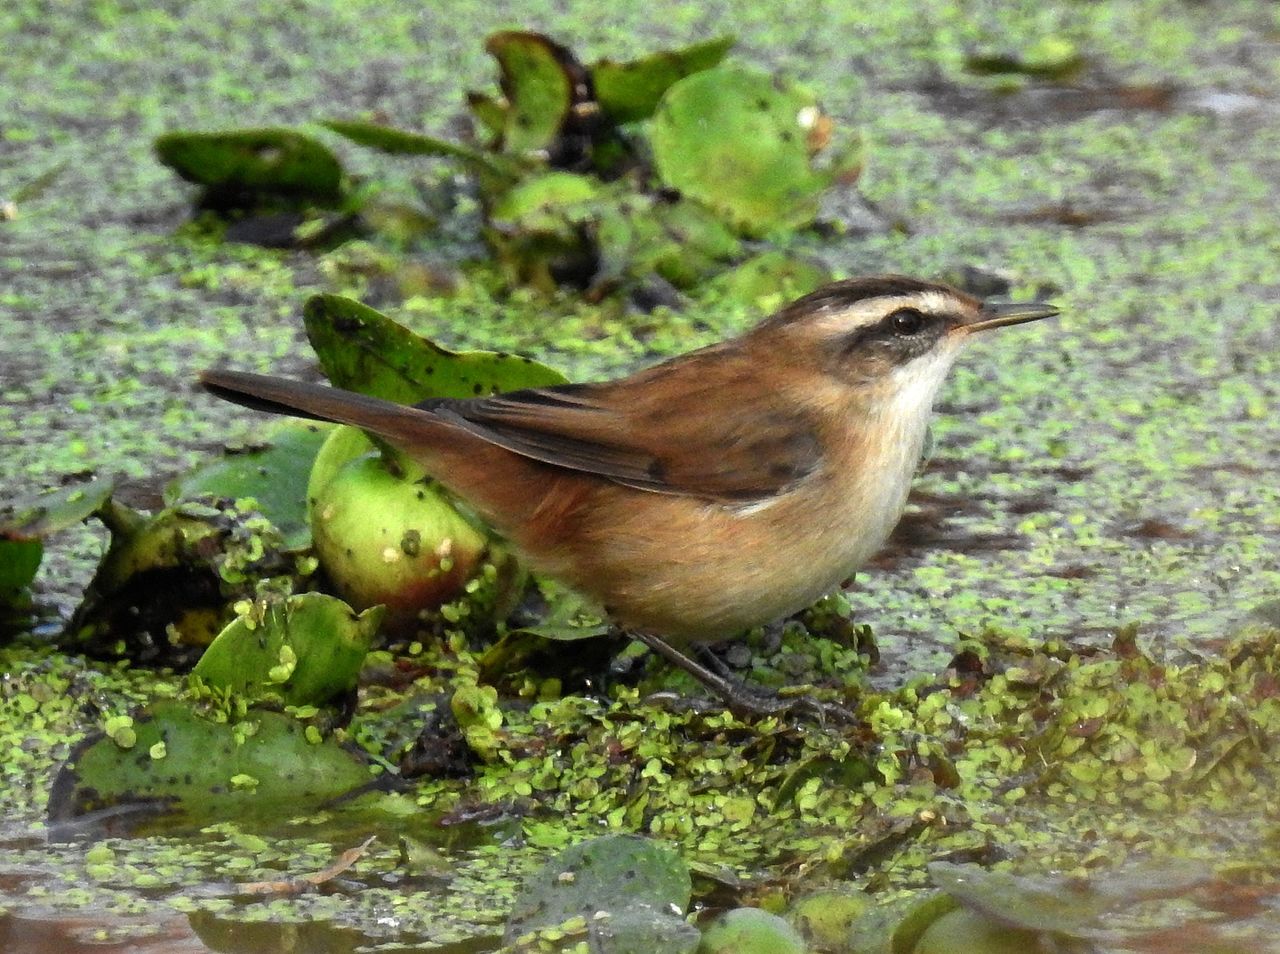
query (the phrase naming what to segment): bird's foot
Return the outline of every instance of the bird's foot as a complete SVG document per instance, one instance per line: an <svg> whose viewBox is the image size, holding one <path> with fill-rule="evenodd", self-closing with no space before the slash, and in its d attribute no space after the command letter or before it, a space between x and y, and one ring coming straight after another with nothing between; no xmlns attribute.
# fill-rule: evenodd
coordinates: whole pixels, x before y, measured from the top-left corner
<svg viewBox="0 0 1280 954"><path fill-rule="evenodd" d="M729 674L727 668L717 660L715 669L690 657L654 634L636 631L628 634L671 663L687 672L725 703L726 707L736 715L775 716L793 712L820 723L853 724L858 721L854 713L839 704L823 702L808 695L786 697L756 692Z"/></svg>

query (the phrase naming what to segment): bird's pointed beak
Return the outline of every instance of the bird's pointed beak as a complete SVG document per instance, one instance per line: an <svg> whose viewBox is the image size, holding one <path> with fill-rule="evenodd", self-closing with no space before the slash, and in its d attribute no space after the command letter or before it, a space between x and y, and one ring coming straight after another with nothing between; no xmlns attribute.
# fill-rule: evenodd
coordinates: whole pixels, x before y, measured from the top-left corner
<svg viewBox="0 0 1280 954"><path fill-rule="evenodd" d="M967 335L984 330L1034 321L1058 315L1061 311L1055 306L1042 302L1012 303L998 303L986 302L983 306L976 321L958 326L954 329Z"/></svg>

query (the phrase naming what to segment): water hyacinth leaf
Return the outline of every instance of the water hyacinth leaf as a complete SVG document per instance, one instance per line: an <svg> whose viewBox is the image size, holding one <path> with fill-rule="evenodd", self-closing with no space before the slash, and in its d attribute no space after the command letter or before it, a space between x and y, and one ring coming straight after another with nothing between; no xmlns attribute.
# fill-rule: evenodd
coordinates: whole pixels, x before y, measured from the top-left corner
<svg viewBox="0 0 1280 954"><path fill-rule="evenodd" d="M255 194L326 203L338 201L342 191L342 171L337 159L329 149L314 139L296 131L282 128L262 128L213 132L171 132L158 137L154 145L157 158L183 178L220 194Z"/></svg>
<svg viewBox="0 0 1280 954"><path fill-rule="evenodd" d="M974 911L962 908L945 913L926 928L910 951L914 954L1012 954L1020 954L1049 949L1062 954L1085 954L1096 949L1091 946L1079 946L1069 941L1054 941L1051 948L1044 946L1040 933L1010 926Z"/></svg>
<svg viewBox="0 0 1280 954"><path fill-rule="evenodd" d="M556 929L572 919L580 919L581 927L597 945L608 940L607 951L641 954L686 954L697 948L698 934L676 913L687 909L692 889L688 867L669 846L634 835L608 835L577 844L563 851L524 884L515 901L505 934L507 943L539 929Z"/></svg>
<svg viewBox="0 0 1280 954"><path fill-rule="evenodd" d="M30 540L18 540L0 539L0 605L8 605L14 603L22 592L27 589L33 580L41 562L44 550L42 541L38 539Z"/></svg>
<svg viewBox="0 0 1280 954"><path fill-rule="evenodd" d="M165 501L170 505L204 495L228 499L254 498L259 511L279 529L287 549L303 549L311 542L307 517L306 487L313 463L320 448L334 429L333 425L310 422L287 421L275 428L265 445L242 451L230 452L203 464L172 482L165 490Z"/></svg>
<svg viewBox="0 0 1280 954"><path fill-rule="evenodd" d="M966 68L972 73L979 75L1000 75L1015 74L1053 80L1066 80L1079 73L1086 63L1076 44L1065 37L1046 35L1020 51L990 50L974 52L966 56Z"/></svg>
<svg viewBox="0 0 1280 954"><path fill-rule="evenodd" d="M726 36L674 50L660 51L635 60L620 63L605 59L592 65L591 72L597 99L607 118L618 125L646 119L652 115L664 93L676 82L685 77L718 65L735 43L735 37Z"/></svg>
<svg viewBox="0 0 1280 954"><path fill-rule="evenodd" d="M79 649L115 656L122 652L140 663L189 666L233 616L232 604L253 595L268 580L276 592L287 592L298 585L302 576L295 553L287 551L279 531L257 511L240 509L231 501L223 499L207 502L184 502L151 516L118 512L111 514L112 542L66 631L71 642Z"/></svg>
<svg viewBox="0 0 1280 954"><path fill-rule="evenodd" d="M505 126L508 107L506 103L495 97L479 92L472 91L467 93L467 101L472 114L483 129L495 137L500 136Z"/></svg>
<svg viewBox="0 0 1280 954"><path fill-rule="evenodd" d="M808 949L802 936L784 919L759 909L751 908L738 908L726 912L716 919L704 933L697 954L807 954Z"/></svg>
<svg viewBox="0 0 1280 954"><path fill-rule="evenodd" d="M593 204L607 195L609 190L593 177L566 172L555 171L542 174L525 180L502 197L495 205L490 215L491 224L503 232L552 235L562 238Z"/></svg>
<svg viewBox="0 0 1280 954"><path fill-rule="evenodd" d="M965 907L999 923L1038 932L1050 932L1070 936L1075 935L1117 904L1117 898L1098 890L1089 882L1058 877L1018 875L1007 872L986 870L976 866L938 862L928 865L929 875L934 884Z"/></svg>
<svg viewBox="0 0 1280 954"><path fill-rule="evenodd" d="M814 290L832 279L831 271L823 263L791 253L775 249L759 254L717 276L709 283L708 291L725 298L736 304L763 313L769 313L784 303Z"/></svg>
<svg viewBox="0 0 1280 954"><path fill-rule="evenodd" d="M381 455L367 454L342 465L312 498L310 514L315 553L337 593L359 610L379 604L386 608L386 632L409 637L421 626L420 614L459 597L486 558L491 556L487 528L479 527L456 509L440 487L406 461L389 466Z"/></svg>
<svg viewBox="0 0 1280 954"><path fill-rule="evenodd" d="M230 690L252 698L274 698L288 706L321 705L353 689L362 664L376 634L383 612L379 607L357 614L339 599L320 593L309 593L286 598L257 600L248 613L235 619L213 641L192 671L209 686Z"/></svg>
<svg viewBox="0 0 1280 954"><path fill-rule="evenodd" d="M515 281L551 292L558 283L567 281L585 286L597 269L597 255L590 237L590 226L610 203L610 190L593 177L556 171L527 179L507 192L492 208L487 236L499 259Z"/></svg>
<svg viewBox="0 0 1280 954"><path fill-rule="evenodd" d="M114 482L108 479L98 479L87 483L70 485L58 490L23 497L0 503L0 540L26 541L41 539L80 523L104 507L114 488Z"/></svg>
<svg viewBox="0 0 1280 954"><path fill-rule="evenodd" d="M684 198L674 201L656 200L643 196L624 196L610 206L602 206L595 224L595 234L599 252L599 280L614 280L626 275L642 277L654 272L678 288L692 288L726 262L741 254L742 243L714 212L697 202Z"/></svg>
<svg viewBox="0 0 1280 954"><path fill-rule="evenodd" d="M430 398L466 398L529 387L539 387L565 383L565 376L531 359L503 353L482 351L452 352L416 334L377 311L354 300L340 296L326 294L311 297L303 309L308 336L327 377L336 386L406 404L416 403Z"/></svg>
<svg viewBox="0 0 1280 954"><path fill-rule="evenodd" d="M464 145L371 122L355 120L328 120L321 123L326 128L358 144L394 155L436 156L456 159L489 172L513 178L518 175L519 166L506 157L491 155Z"/></svg>
<svg viewBox="0 0 1280 954"><path fill-rule="evenodd" d="M583 70L566 48L541 34L517 31L505 31L491 35L486 42L486 49L498 62L500 69L500 84L507 103L503 126L502 147L506 153L517 155L550 153L569 115L575 96L575 89Z"/></svg>
<svg viewBox="0 0 1280 954"><path fill-rule="evenodd" d="M48 809L50 822L65 822L96 812L135 813L138 819L173 815L175 820L196 824L203 820L293 814L318 807L369 785L372 777L364 757L329 738L311 742L303 723L283 713L255 709L238 722L216 721L197 712L187 700L165 700L133 715L130 724L116 727L111 734L96 732L77 745L54 779Z"/></svg>
<svg viewBox="0 0 1280 954"><path fill-rule="evenodd" d="M656 168L663 184L710 206L743 236L761 237L778 230L798 227L812 222L818 210L818 195L829 179L811 166L809 133L821 115L812 96L797 87L781 84L768 73L742 67L722 66L695 74L674 84L663 98L652 122L652 145Z"/></svg>

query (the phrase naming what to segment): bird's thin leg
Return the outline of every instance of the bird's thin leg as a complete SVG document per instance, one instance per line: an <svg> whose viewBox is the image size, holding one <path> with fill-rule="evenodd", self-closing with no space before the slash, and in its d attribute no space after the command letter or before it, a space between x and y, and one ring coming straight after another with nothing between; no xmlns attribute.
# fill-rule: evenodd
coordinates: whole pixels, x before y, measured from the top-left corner
<svg viewBox="0 0 1280 954"><path fill-rule="evenodd" d="M820 722L830 719L835 722L854 723L857 717L842 706L821 702L806 695L787 699L772 695L761 695L751 691L739 681L717 672L690 657L656 635L640 631L630 631L629 635L674 665L686 671L722 700L736 714L773 715L789 711L798 711L814 717Z"/></svg>
<svg viewBox="0 0 1280 954"><path fill-rule="evenodd" d="M698 643L693 646L698 661L714 672L727 679L736 681L736 677L729 665L706 644Z"/></svg>

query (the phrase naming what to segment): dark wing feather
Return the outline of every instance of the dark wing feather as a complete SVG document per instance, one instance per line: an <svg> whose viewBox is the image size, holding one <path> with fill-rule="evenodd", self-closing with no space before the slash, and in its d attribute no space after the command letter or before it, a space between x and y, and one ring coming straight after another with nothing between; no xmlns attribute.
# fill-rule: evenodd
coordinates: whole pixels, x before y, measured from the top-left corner
<svg viewBox="0 0 1280 954"><path fill-rule="evenodd" d="M519 391L483 399L433 401L422 404L445 421L515 453L558 466L604 477L643 490L744 503L770 496L813 471L820 463L822 447L811 423L798 411L785 409L768 393L762 394L754 375L725 375L726 363L687 357L620 381ZM732 408L732 414L714 413L713 408Z"/></svg>

